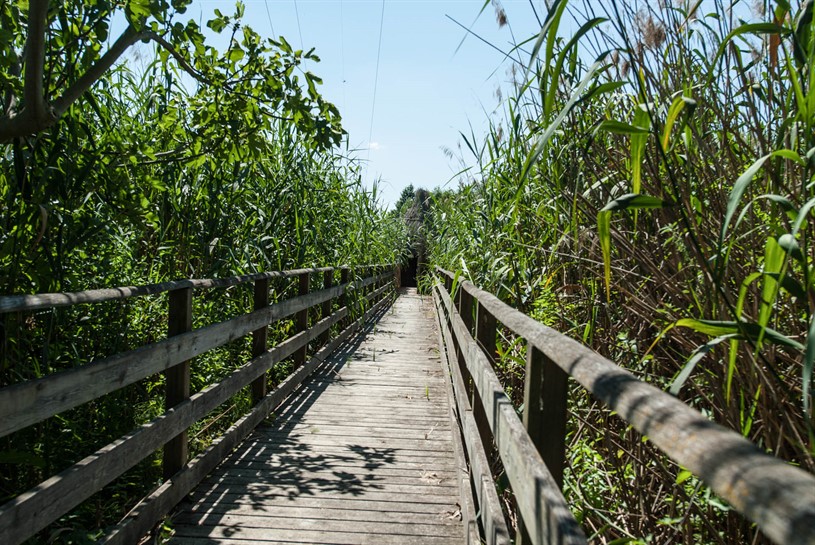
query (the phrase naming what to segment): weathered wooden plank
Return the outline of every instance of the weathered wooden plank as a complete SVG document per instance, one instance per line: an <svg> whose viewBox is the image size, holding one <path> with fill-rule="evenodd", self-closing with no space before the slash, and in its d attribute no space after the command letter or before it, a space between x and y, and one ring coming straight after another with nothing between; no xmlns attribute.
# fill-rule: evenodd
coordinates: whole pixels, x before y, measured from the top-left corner
<svg viewBox="0 0 815 545"><path fill-rule="evenodd" d="M296 471L300 475L317 475L329 468L333 471L341 470L341 474L373 480L396 483L433 484L437 482L454 482L460 468L453 463L443 466L422 464L409 467L398 465L374 465L363 459L353 459L349 456L332 458L327 456L326 466L306 464L293 469L287 462L289 460L308 461L307 455L297 457L287 456L279 456L268 460L264 458L260 460L241 458L237 454L230 459L229 464L225 464L212 473L212 477L231 475L246 477L255 477L261 482L275 478L274 474ZM452 457L453 462L458 458Z"/></svg>
<svg viewBox="0 0 815 545"><path fill-rule="evenodd" d="M493 480L487 455L481 440L481 436L470 404L471 394L468 390L461 372L457 356L452 349L453 345L452 336L438 290L434 290L434 297L442 326L442 333L447 351L449 368L465 445L470 463L471 479L477 498L482 526L484 530L484 539L488 545L508 545L512 542Z"/></svg>
<svg viewBox="0 0 815 545"><path fill-rule="evenodd" d="M174 517L172 522L179 524L209 523L207 518L220 515L235 516L267 516L291 519L308 518L330 520L376 522L390 522L396 519L409 524L425 524L455 526L460 526L460 522L450 518L450 514L446 509L438 508L432 510L416 511L415 506L425 507L425 504L400 504L393 502L394 506L386 510L382 507L390 507L384 502L368 502L367 509L358 508L355 504L363 502L351 500L347 505L340 500L336 504L328 506L323 501L319 507L311 507L298 505L277 505L273 506L262 504L256 505L212 503L195 504L185 508L184 512Z"/></svg>
<svg viewBox="0 0 815 545"><path fill-rule="evenodd" d="M316 354L307 364L299 368L276 389L259 403L244 417L237 422L209 448L181 470L171 480L164 483L131 511L131 515L105 536L104 541L112 545L127 545L135 542L152 528L155 523L183 498L232 451L237 444L268 416L270 412L286 398L334 351L361 327L362 323L384 307L389 302L383 299L368 312L344 330L333 340ZM299 342L308 343L337 321L346 316L348 310L343 308L321 321L312 328L293 337L289 341L299 338ZM286 357L300 347L293 342L286 351L291 350ZM261 367L263 373L270 367Z"/></svg>
<svg viewBox="0 0 815 545"><path fill-rule="evenodd" d="M382 493L391 494L395 497L404 495L458 497L458 483L441 483L411 484L383 481L372 479L365 480L339 477L329 478L328 472L321 471L322 477L312 477L307 481L297 478L300 472L294 471L283 475L269 476L275 478L258 481L252 477L244 478L238 477L228 474L209 478L208 483L212 490L227 490L237 488L251 496L268 492L271 486L276 490L288 493L291 497L295 497L299 494L317 494L327 490L335 490L341 494L352 496L364 494L365 490L374 489Z"/></svg>
<svg viewBox="0 0 815 545"><path fill-rule="evenodd" d="M674 461L694 473L735 509L757 524L768 537L778 543L803 545L815 542L815 476L767 454L739 434L715 423L674 397L643 381L590 349L508 306L492 295L465 281L460 284L504 325L525 339L643 435Z"/></svg>
<svg viewBox="0 0 815 545"><path fill-rule="evenodd" d="M77 505L160 447L170 438L176 435L204 416L274 365L292 354L301 346L307 343L344 316L347 311L342 309L333 315L317 324L310 330L297 335L269 350L263 355L237 370L224 380L203 390L178 404L171 410L120 439L100 449L68 469L15 498L0 507L0 543L19 543Z"/></svg>
<svg viewBox="0 0 815 545"><path fill-rule="evenodd" d="M203 537L180 537L174 538L169 542L174 545L245 545L249 543L262 545L266 544L283 545L367 545L367 543L382 543L382 538L377 538L367 542L360 542L354 534L336 534L326 537L320 541L316 541L313 534L297 535L291 539L270 538L266 539L255 539L248 542L242 539ZM412 537L404 538L397 536L395 541L388 540L388 544L401 545L412 545L418 542ZM449 543L449 538L428 538L434 540L426 542L430 545L437 545L443 543Z"/></svg>
<svg viewBox="0 0 815 545"><path fill-rule="evenodd" d="M369 449L373 451L377 449L385 450L391 454L407 455L411 453L420 454L432 454L436 456L453 458L449 448L448 442L440 439L419 439L415 440L405 439L395 440L397 439L370 437L356 437L353 442L354 447L362 449ZM281 447L288 445L304 448L310 448L340 446L344 443L337 438L318 434L302 434L295 437L282 433L263 430L259 430L258 434L263 437L277 441Z"/></svg>
<svg viewBox="0 0 815 545"><path fill-rule="evenodd" d="M425 439L432 437L436 434L449 433L451 428L438 427L434 425L408 428L404 427L385 427L366 425L346 425L326 423L306 422L302 424L283 426L279 428L283 433L292 434L305 433L315 435L346 437L386 438Z"/></svg>
<svg viewBox="0 0 815 545"><path fill-rule="evenodd" d="M343 411L334 411L330 405L314 404L305 416L307 411L291 412L286 412L276 417L278 418L296 420L300 418L317 421L332 417L353 419L359 416L369 416L371 411L367 408L361 409L351 409L346 406ZM384 415L377 415L370 418L369 422L382 423L393 423L396 427L413 423L422 426L431 426L443 421L444 415L426 414L423 410L409 411L405 411L391 417Z"/></svg>
<svg viewBox="0 0 815 545"><path fill-rule="evenodd" d="M247 314L170 338L73 369L0 389L0 437L26 427L159 372L164 371L183 361L188 360L209 350L235 340L275 320L287 317L338 295L348 286L340 285L303 296L289 299ZM361 283L371 283L376 279L370 278Z"/></svg>
<svg viewBox="0 0 815 545"><path fill-rule="evenodd" d="M557 485L517 416L511 402L506 395L489 361L473 338L469 334L464 323L453 307L448 294L442 290L438 290L440 297L450 318L452 329L465 356L466 363L483 404L488 423L516 499L518 509L526 522L526 526L533 543L570 544L586 544L586 538L570 511Z"/></svg>
<svg viewBox="0 0 815 545"><path fill-rule="evenodd" d="M387 521L341 520L324 517L300 517L296 519L249 513L233 514L229 513L211 517L203 523L200 516L186 515L179 521L177 535L184 536L207 535L224 535L228 537L250 539L254 536L281 538L291 531L302 532L317 531L328 535L339 532L381 534L385 540L390 535L405 535L427 537L460 537L462 533L460 524L424 523L407 522L392 514ZM224 529L230 533L224 534Z"/></svg>
<svg viewBox="0 0 815 545"><path fill-rule="evenodd" d="M312 544L320 543L341 544L372 545L381 545L385 542L389 545L448 545L452 542L450 536L428 535L416 535L392 533L367 533L355 532L352 527L347 531L336 531L329 534L319 529L309 530L292 530L278 529L272 534L268 529L256 528L241 528L233 529L226 527L203 528L185 527L185 533L172 540L172 544L187 543L179 538L200 537L207 538L207 543L229 544L236 543L246 545L247 541L251 543L277 543L281 541Z"/></svg>
<svg viewBox="0 0 815 545"><path fill-rule="evenodd" d="M565 456L568 395L568 375L530 343L527 347L527 359L525 375L523 424L532 441L537 448L559 488L563 490L563 474L566 462ZM530 542L523 520L519 515L516 545L523 545Z"/></svg>
<svg viewBox="0 0 815 545"><path fill-rule="evenodd" d="M406 510L433 513L451 509L458 500L458 495L406 496L396 497L392 494L375 490L366 490L364 495L354 496L334 490L321 491L320 496L304 494L293 498L290 493L271 490L250 494L234 488L223 487L196 491L189 498L196 505L219 505L250 506L272 508L294 505L295 499L298 506L310 506L320 508L367 509L402 512Z"/></svg>
<svg viewBox="0 0 815 545"><path fill-rule="evenodd" d="M346 279L343 283L347 282L349 267L325 267L318 268L263 272L217 279L184 279L149 285L96 289L77 292L36 294L32 295L14 295L0 297L0 314L4 313L36 310L81 304L89 304L149 295L153 295L184 288L202 289L223 288L247 283L262 279L283 278L294 278L304 272L319 273L338 269L345 272Z"/></svg>

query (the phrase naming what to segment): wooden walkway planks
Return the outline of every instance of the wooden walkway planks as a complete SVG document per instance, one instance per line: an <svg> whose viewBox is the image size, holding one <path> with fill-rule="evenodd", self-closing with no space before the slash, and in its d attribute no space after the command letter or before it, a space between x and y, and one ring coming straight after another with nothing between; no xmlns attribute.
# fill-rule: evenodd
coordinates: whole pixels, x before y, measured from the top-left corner
<svg viewBox="0 0 815 545"><path fill-rule="evenodd" d="M341 349L301 390L282 407L272 424L259 428L218 467L179 508L173 519L175 545L245 545L249 543L400 544L458 544L466 540L461 519L459 482L464 462L455 455L447 386L437 347L437 335L433 328L432 299L419 297L414 290L406 290L365 337Z"/></svg>

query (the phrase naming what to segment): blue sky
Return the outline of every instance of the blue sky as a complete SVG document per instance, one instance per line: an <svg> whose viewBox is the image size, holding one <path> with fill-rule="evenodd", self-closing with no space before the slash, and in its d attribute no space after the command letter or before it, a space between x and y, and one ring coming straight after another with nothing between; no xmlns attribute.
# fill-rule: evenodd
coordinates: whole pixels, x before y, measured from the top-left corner
<svg viewBox="0 0 815 545"><path fill-rule="evenodd" d="M431 188L444 185L459 170L459 162L446 157L441 148L457 149L460 131L468 133L470 123L480 136L485 131L487 115L499 107L495 92L499 85L506 86L511 61L473 36L468 36L460 49L455 51L465 34L448 16L470 27L483 5L483 0L438 1L426 0L385 0L382 19L382 0L245 0L245 22L263 36L283 35L294 47L315 48L322 62L305 67L323 78L322 94L339 107L350 146L361 160L368 160L364 180L369 188L373 179L382 179L379 187L383 204L393 203L407 184ZM471 29L505 51L509 50L513 32L519 42L540 30L528 0L506 0L502 2L510 24L499 29L493 6L487 8ZM234 1L197 0L184 16L205 22L217 7L225 14L234 12ZM373 103L380 25L383 29L375 103ZM544 18L546 11L543 2L533 0L539 15Z"/></svg>

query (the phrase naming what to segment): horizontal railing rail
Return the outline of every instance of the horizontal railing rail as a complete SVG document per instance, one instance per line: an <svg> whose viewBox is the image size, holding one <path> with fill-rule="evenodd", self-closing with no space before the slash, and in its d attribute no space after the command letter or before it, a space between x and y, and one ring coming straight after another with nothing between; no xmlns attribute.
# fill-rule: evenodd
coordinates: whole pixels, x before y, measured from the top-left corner
<svg viewBox="0 0 815 545"><path fill-rule="evenodd" d="M449 271L436 268L438 281L433 289L458 395L470 395L474 422L482 412L477 434L470 430L470 443L478 437L495 442L517 503L521 531L517 542L530 538L532 543L577 543L585 540L576 530L561 493L565 454L568 380L569 376L643 435L672 460L696 475L732 507L755 523L767 537L780 544L815 544L815 477L803 470L767 454L742 436L715 423L676 398L647 383L578 342L538 322ZM497 323L527 342L527 360L524 393L523 421L517 417L491 366ZM490 477L472 461L484 457L470 453L471 466L476 478ZM489 516L489 499L480 505L482 517ZM467 378L472 378L471 392L463 392ZM465 426L462 419L465 436L475 423Z"/></svg>
<svg viewBox="0 0 815 545"><path fill-rule="evenodd" d="M76 292L68 292L2 296L0 300L0 314L12 312L37 310L82 304L87 304L159 294L184 288L199 289L224 288L265 280L284 278L297 278L306 273L311 274L333 272L339 270L350 269L350 267L322 267L255 273L222 278L204 279L183 279L139 286L129 286L88 290ZM370 269L384 265L355 266L355 269Z"/></svg>
<svg viewBox="0 0 815 545"><path fill-rule="evenodd" d="M372 266L355 269L358 279L351 280L352 269L345 267L285 271L215 280L178 281L142 287L42 295L0 298L0 308L28 312L62 304L92 303L169 291L168 338L68 370L0 389L0 436L8 435L158 373L166 373L165 413L91 454L65 470L0 506L0 544L16 545L25 541L163 447L164 481L103 539L116 544L134 543L146 533L205 477L244 437L276 408L320 363L374 315L391 303L395 293L392 266ZM254 282L254 310L231 319L192 330L193 290L228 286ZM253 358L220 381L190 396L190 359L251 333ZM251 386L254 406L206 450L189 462L187 429L247 386ZM270 278L297 278L299 290L296 296L269 305ZM268 326L275 321L294 317L296 333L274 346L268 347ZM294 370L282 383L267 393L267 373L286 358L293 358ZM322 273L322 290L309 292L312 275ZM318 341L321 348L307 360L307 348ZM349 297L354 292L358 295L360 312ZM330 340L331 328L339 323L339 333ZM333 285L336 272L340 272L340 283Z"/></svg>

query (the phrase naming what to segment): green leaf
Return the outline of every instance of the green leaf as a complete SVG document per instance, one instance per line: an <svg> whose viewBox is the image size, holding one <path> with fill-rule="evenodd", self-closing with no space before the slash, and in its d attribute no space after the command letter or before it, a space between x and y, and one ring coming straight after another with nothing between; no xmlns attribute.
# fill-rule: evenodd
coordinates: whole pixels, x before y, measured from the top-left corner
<svg viewBox="0 0 815 545"><path fill-rule="evenodd" d="M520 177L519 188L516 197L520 195L531 169L537 162L541 154L544 150L549 140L578 100L578 99L602 65L609 52L605 52L599 56L595 62L588 70L584 77L575 89L569 100L556 117L546 129L542 135L538 137L534 147L525 160Z"/></svg>
<svg viewBox="0 0 815 545"><path fill-rule="evenodd" d="M562 14L566 6L567 0L555 0L552 4L534 45L530 56L530 60L525 73L524 80L526 80L532 68L532 65L539 54L544 41L547 40L547 52L546 61L551 60L552 52L554 41ZM547 37L551 35L553 37L548 40ZM488 3L487 1L482 11Z"/></svg>
<svg viewBox="0 0 815 545"><path fill-rule="evenodd" d="M242 60L245 56L245 52L237 45L233 45L233 47L229 50L228 54L228 58L231 62L236 63Z"/></svg>
<svg viewBox="0 0 815 545"><path fill-rule="evenodd" d="M606 291L606 296L607 302L610 302L610 278L611 242L610 227L611 211L600 211L597 217L598 235L602 251L604 268L604 279Z"/></svg>
<svg viewBox="0 0 815 545"><path fill-rule="evenodd" d="M650 209L663 208L673 206L673 202L646 195L633 193L629 193L611 201L605 205L602 211L613 211L629 209Z"/></svg>
<svg viewBox="0 0 815 545"><path fill-rule="evenodd" d="M651 123L650 117L646 105L640 103L636 109L633 121L633 126L645 131L640 133L632 134L630 141L630 150L631 188L631 192L636 194L641 192L642 165L649 131Z"/></svg>
<svg viewBox="0 0 815 545"><path fill-rule="evenodd" d="M736 181L730 193L720 236L720 240L724 241L729 224L736 211L738 205L748 186L766 161L773 155L769 154L755 161Z"/></svg>
<svg viewBox="0 0 815 545"><path fill-rule="evenodd" d="M778 244L787 254L800 262L804 263L805 259L797 241L793 235L789 233L785 233L778 238Z"/></svg>
<svg viewBox="0 0 815 545"><path fill-rule="evenodd" d="M636 126L622 122L613 120L605 120L599 124L597 130L602 130L616 134L626 134L637 135L648 134L648 129L646 128Z"/></svg>
<svg viewBox="0 0 815 545"><path fill-rule="evenodd" d="M554 106L556 94L558 90L564 63L567 55L577 44L580 38L593 28L608 19L600 18L593 18L582 25L580 29L574 33L568 42L559 53L558 57L554 63L550 60L551 52L547 52L546 66L552 67L551 77L548 79L549 83L549 87L546 94L544 108L544 119L548 119Z"/></svg>
<svg viewBox="0 0 815 545"><path fill-rule="evenodd" d="M696 106L696 101L690 97L680 96L675 98L669 109L663 133L662 142L662 149L667 152L671 133L674 125L680 114L686 106L692 111Z"/></svg>
<svg viewBox="0 0 815 545"><path fill-rule="evenodd" d="M707 80L707 85L710 85L715 76L721 72L714 69L716 65L724 53L729 42L736 37L746 34L771 34L786 35L791 33L791 30L775 23L768 23L764 22L760 23L745 24L735 29L728 34L721 43L713 60L710 65L711 70Z"/></svg>
<svg viewBox="0 0 815 545"><path fill-rule="evenodd" d="M683 469L678 472L675 482L677 483L675 484L681 484L691 477L693 474L689 470Z"/></svg>
<svg viewBox="0 0 815 545"><path fill-rule="evenodd" d="M622 81L614 81L610 82L602 83L593 87L581 98L579 102L588 101L596 95L602 94L615 91L628 84Z"/></svg>
<svg viewBox="0 0 815 545"><path fill-rule="evenodd" d="M671 385L669 392L673 395L677 395L689 377L698 362L716 346L724 341L733 339L737 334L726 334L715 338L703 345L698 347L692 354L680 372Z"/></svg>
<svg viewBox="0 0 815 545"><path fill-rule="evenodd" d="M135 16L141 18L146 18L151 15L150 0L130 0L127 4L127 9Z"/></svg>
<svg viewBox="0 0 815 545"><path fill-rule="evenodd" d="M805 357L804 358L802 374L802 393L804 414L810 418L811 402L811 391L813 379L813 369L815 366L815 314L810 319L807 336Z"/></svg>
<svg viewBox="0 0 815 545"><path fill-rule="evenodd" d="M719 336L731 334L738 334L743 338L747 338L756 341L763 330L766 338L775 344L788 347L796 350L802 352L804 351L804 345L770 328L761 328L758 324L749 322L718 321L686 318L678 320L675 325L681 327L687 327L695 331L712 336Z"/></svg>
<svg viewBox="0 0 815 545"><path fill-rule="evenodd" d="M758 324L763 328L767 326L777 297L778 289L778 284L777 277L772 276L780 274L782 268L784 263L785 253L778 243L773 237L769 237L765 243L765 254L764 259L763 272L768 274L763 276L761 296L758 320ZM759 335L758 342L760 346L763 335Z"/></svg>

